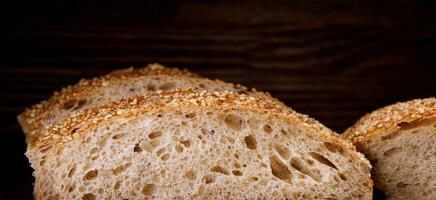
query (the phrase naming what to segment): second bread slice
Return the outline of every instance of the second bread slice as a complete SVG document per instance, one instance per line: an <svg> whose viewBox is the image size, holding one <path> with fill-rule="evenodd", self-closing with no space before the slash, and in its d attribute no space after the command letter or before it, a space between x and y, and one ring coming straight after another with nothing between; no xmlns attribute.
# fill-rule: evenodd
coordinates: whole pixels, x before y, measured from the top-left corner
<svg viewBox="0 0 436 200"><path fill-rule="evenodd" d="M427 200L431 200L436 199L436 98L428 98L426 99L418 99L391 105L381 108L363 117L344 133L343 137L352 141L361 152L364 153L371 162L374 168L373 175L375 187L384 192L387 199L398 200L414 199Z"/></svg>
<svg viewBox="0 0 436 200"><path fill-rule="evenodd" d="M80 111L106 104L110 102L119 100L160 90L165 91L169 91L182 88L200 88L209 91L222 91L226 90L237 91L246 91L247 89L242 86L224 82L219 80L212 80L204 78L185 70L180 70L176 68L166 68L158 64L151 64L144 68L136 69L132 68L115 71L107 75L101 77L85 80L81 80L78 84L64 88L61 92L56 92L50 99L35 105L18 116L18 120L23 129L26 134L28 140L31 140L35 134L52 125L56 124Z"/></svg>

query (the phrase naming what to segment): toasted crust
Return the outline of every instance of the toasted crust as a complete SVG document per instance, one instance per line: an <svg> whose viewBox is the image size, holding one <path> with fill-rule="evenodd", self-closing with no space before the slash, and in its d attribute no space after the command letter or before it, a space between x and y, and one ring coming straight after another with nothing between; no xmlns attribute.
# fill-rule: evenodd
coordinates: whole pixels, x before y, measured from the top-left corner
<svg viewBox="0 0 436 200"><path fill-rule="evenodd" d="M133 67L126 69L114 71L111 73L97 78L80 80L78 84L71 86L64 87L61 92L55 92L53 96L48 100L42 102L31 107L18 116L18 120L24 131L28 135L34 135L34 132L39 130L44 125L42 121L49 113L56 109L61 107L66 102L73 99L80 99L87 96L95 91L107 86L135 78L146 76L169 76L189 79L193 79L193 81L197 81L203 78L198 75L185 70L180 70L176 68L167 68L158 64L149 64L146 68L134 69ZM239 91L239 90L244 91L248 89L240 85L228 83L218 80L213 80L214 83L225 85ZM208 79L207 80L212 81Z"/></svg>
<svg viewBox="0 0 436 200"><path fill-rule="evenodd" d="M341 136L345 139L351 140L353 144L358 145L364 143L371 138L387 131L393 131L400 128L399 124L424 120L436 117L436 98L417 99L398 103L381 108L371 113L366 115L360 119L351 127L346 130Z"/></svg>
<svg viewBox="0 0 436 200"><path fill-rule="evenodd" d="M251 96L238 92L225 91L221 92L209 92L197 89L181 89L181 90L170 92L162 92L150 93L143 96L135 97L108 104L98 108L93 108L80 113L65 120L61 124L49 127L29 144L29 150L46 151L58 145L80 138L83 133L97 127L99 123L117 118L127 118L154 111L159 110L183 108L197 108L202 107L222 109L242 109L262 113L281 118L292 123L298 123L316 130L317 136L321 137L330 138L349 152L352 158L363 164L369 170L371 167L368 161L364 158L362 154L356 152L354 146L350 143L340 139L338 135L315 120L306 115L300 114L286 107L282 104L270 98L257 97Z"/></svg>

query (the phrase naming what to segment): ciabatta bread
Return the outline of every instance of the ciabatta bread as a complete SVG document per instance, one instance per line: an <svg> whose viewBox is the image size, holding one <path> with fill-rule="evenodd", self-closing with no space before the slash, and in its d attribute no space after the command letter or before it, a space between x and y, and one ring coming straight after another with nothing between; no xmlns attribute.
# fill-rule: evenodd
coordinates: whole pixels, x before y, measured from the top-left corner
<svg viewBox="0 0 436 200"><path fill-rule="evenodd" d="M78 84L64 88L61 92L57 92L48 100L35 105L18 116L18 120L26 134L28 140L31 140L32 136L46 127L51 124L56 124L68 117L80 111L126 98L144 94L148 92L153 92L158 90L169 91L179 88L199 88L210 91L221 91L225 90L238 91L248 91L245 87L217 80L212 80L201 77L186 70L181 70L174 68L166 68L158 64L150 64L149 66L139 69L135 69L131 68L122 70L118 70L101 77L88 80L81 80ZM258 92L253 92L256 94L269 95Z"/></svg>
<svg viewBox="0 0 436 200"><path fill-rule="evenodd" d="M143 96L131 98L80 112L37 136L29 146L26 154L31 162L36 180L34 194L37 199L372 199L372 185L369 162L356 152L353 146L316 121L284 107L280 103L269 98L255 97L233 92L211 92L192 89L180 91L149 93Z"/></svg>
<svg viewBox="0 0 436 200"><path fill-rule="evenodd" d="M375 187L383 191L388 199L393 199L397 200L406 199L418 199L427 200L436 199L436 98L428 98L426 99L419 99L392 105L379 109L365 116L361 119L353 126L345 131L343 137L350 140L356 145L358 150L365 154L371 162L373 166L373 178L375 183Z"/></svg>

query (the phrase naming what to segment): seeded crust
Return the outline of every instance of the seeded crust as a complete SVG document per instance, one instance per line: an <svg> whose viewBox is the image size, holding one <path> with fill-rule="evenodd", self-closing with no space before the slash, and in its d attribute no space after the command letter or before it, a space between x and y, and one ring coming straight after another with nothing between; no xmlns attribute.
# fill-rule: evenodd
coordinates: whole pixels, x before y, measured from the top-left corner
<svg viewBox="0 0 436 200"><path fill-rule="evenodd" d="M100 77L87 80L88 79L83 79L77 84L73 86L68 86L64 88L59 92L55 92L53 96L49 99L33 106L29 109L26 109L23 113L18 116L18 120L23 129L28 139L36 133L40 129L44 127L48 116L53 112L60 110L65 103L72 100L86 98L88 95L109 85L113 85L123 83L135 78L144 77L168 76L177 79L186 79L195 82L200 82L222 85L223 89L228 88L232 88L236 91L248 91L246 88L238 84L227 83L219 80L210 80L199 76L186 70L180 70L176 68L167 68L157 64L151 64L146 67L138 69L131 68L115 71L109 74ZM270 95L266 93L257 92L253 90L257 95Z"/></svg>
<svg viewBox="0 0 436 200"><path fill-rule="evenodd" d="M115 118L127 118L156 110L174 109L182 107L186 108L195 107L207 107L225 109L244 109L281 118L290 122L298 122L305 126L315 129L322 137L333 138L337 145L344 147L354 159L361 163L369 169L372 167L362 154L358 153L352 144L344 140L340 139L338 135L315 120L305 115L298 113L291 109L286 107L282 103L270 98L266 98L250 96L243 93L230 91L216 92L209 92L202 90L193 88L189 89L182 89L171 92L162 92L150 93L143 96L134 97L116 102L113 102L102 107L90 109L64 120L61 124L48 127L45 131L38 135L28 146L28 151L36 151L45 152L54 147L82 137L80 134L85 132L85 130L96 128L98 124Z"/></svg>
<svg viewBox="0 0 436 200"><path fill-rule="evenodd" d="M405 102L401 102L378 109L371 113L366 115L360 119L351 127L346 130L341 136L345 139L352 141L353 144L357 145L365 143L369 139L387 131L394 131L401 128L399 125L403 123L408 123L421 120L424 120L436 117L436 98L430 97L432 98L418 99L412 100Z"/></svg>

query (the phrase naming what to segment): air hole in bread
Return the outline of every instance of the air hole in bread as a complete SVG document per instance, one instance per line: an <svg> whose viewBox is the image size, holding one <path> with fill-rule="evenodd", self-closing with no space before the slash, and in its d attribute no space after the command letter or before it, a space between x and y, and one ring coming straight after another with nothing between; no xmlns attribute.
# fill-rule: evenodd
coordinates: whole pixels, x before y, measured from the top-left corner
<svg viewBox="0 0 436 200"><path fill-rule="evenodd" d="M233 175L238 176L242 176L243 174L241 171L237 170L233 170L232 173Z"/></svg>
<svg viewBox="0 0 436 200"><path fill-rule="evenodd" d="M68 187L68 191L69 193L73 192L75 188L75 184L74 183Z"/></svg>
<svg viewBox="0 0 436 200"><path fill-rule="evenodd" d="M245 137L244 140L245 143L247 148L253 150L255 150L257 147L257 143L255 137L251 135L249 135Z"/></svg>
<svg viewBox="0 0 436 200"><path fill-rule="evenodd" d="M78 100L72 99L74 100L69 100L64 103L63 106L64 109L67 110L72 108L76 105L77 101Z"/></svg>
<svg viewBox="0 0 436 200"><path fill-rule="evenodd" d="M139 153L142 152L142 148L140 146L139 148L139 143L138 143L136 144L135 145L135 146L133 150L135 153Z"/></svg>
<svg viewBox="0 0 436 200"><path fill-rule="evenodd" d="M214 181L214 176L212 175L206 175L203 177L203 181L207 184L213 183Z"/></svg>
<svg viewBox="0 0 436 200"><path fill-rule="evenodd" d="M313 165L314 163L314 161L310 159L307 159L306 157L305 161L310 165Z"/></svg>
<svg viewBox="0 0 436 200"><path fill-rule="evenodd" d="M273 130L271 126L269 125L264 125L263 128L264 131L268 133L271 133Z"/></svg>
<svg viewBox="0 0 436 200"><path fill-rule="evenodd" d="M211 171L214 172L223 174L228 175L229 175L229 172L225 169L219 166L215 166L211 168Z"/></svg>
<svg viewBox="0 0 436 200"><path fill-rule="evenodd" d="M114 186L114 190L118 190L121 186L121 181L117 181Z"/></svg>
<svg viewBox="0 0 436 200"><path fill-rule="evenodd" d="M175 147L176 152L180 153L183 152L183 147L181 145L177 144Z"/></svg>
<svg viewBox="0 0 436 200"><path fill-rule="evenodd" d="M340 152L338 153L343 154L344 151L342 147L336 144L331 143L327 142L324 142L324 147L325 145L326 149L333 153Z"/></svg>
<svg viewBox="0 0 436 200"><path fill-rule="evenodd" d="M239 163L234 163L234 167L236 168L240 168L241 167Z"/></svg>
<svg viewBox="0 0 436 200"><path fill-rule="evenodd" d="M156 91L156 86L154 84L150 84L148 85L147 86L147 90L150 91Z"/></svg>
<svg viewBox="0 0 436 200"><path fill-rule="evenodd" d="M191 142L188 140L184 140L179 143L183 144L186 148L189 148L191 146Z"/></svg>
<svg viewBox="0 0 436 200"><path fill-rule="evenodd" d="M71 134L75 134L77 132L78 128L74 128L71 130Z"/></svg>
<svg viewBox="0 0 436 200"><path fill-rule="evenodd" d="M291 183L291 173L287 166L283 163L277 157L273 155L274 156L270 156L270 167L273 175L279 179L288 183Z"/></svg>
<svg viewBox="0 0 436 200"><path fill-rule="evenodd" d="M156 152L157 157L158 156L161 156L164 152L165 154L166 149L164 148L162 148L160 149Z"/></svg>
<svg viewBox="0 0 436 200"><path fill-rule="evenodd" d="M269 166L267 164L262 162L261 164L260 162L260 166L264 168L267 168Z"/></svg>
<svg viewBox="0 0 436 200"><path fill-rule="evenodd" d="M294 157L294 158L291 159L290 162L291 167L303 174L308 176L319 182L320 178L320 177L313 175L310 170L306 167L300 159Z"/></svg>
<svg viewBox="0 0 436 200"><path fill-rule="evenodd" d="M274 147L275 151L277 152L279 156L285 160L289 159L290 155L290 153L287 147L284 146L280 144L275 144Z"/></svg>
<svg viewBox="0 0 436 200"><path fill-rule="evenodd" d="M72 174L73 176L76 171L76 165L73 165L69 171L67 176L70 178L71 176L72 178Z"/></svg>
<svg viewBox="0 0 436 200"><path fill-rule="evenodd" d="M345 174L341 173L339 173L339 177L344 181L347 181L347 178Z"/></svg>
<svg viewBox="0 0 436 200"><path fill-rule="evenodd" d="M287 136L288 136L288 132L282 129L281 131L282 135Z"/></svg>
<svg viewBox="0 0 436 200"><path fill-rule="evenodd" d="M389 140L396 138L399 136L400 136L401 132L399 131L395 131L397 132L393 132L386 135L381 138L382 141Z"/></svg>
<svg viewBox="0 0 436 200"><path fill-rule="evenodd" d="M131 163L126 163L128 164L122 165L117 167L112 170L113 175L118 175L123 172L129 167L131 166Z"/></svg>
<svg viewBox="0 0 436 200"><path fill-rule="evenodd" d="M148 135L149 139L154 139L162 136L162 133L159 131L155 131L153 132Z"/></svg>
<svg viewBox="0 0 436 200"><path fill-rule="evenodd" d="M388 157L392 156L393 155L401 152L402 151L402 147L396 147L392 148L383 153L383 156Z"/></svg>
<svg viewBox="0 0 436 200"><path fill-rule="evenodd" d="M242 120L239 116L233 114L229 114L225 116L224 121L227 127L234 130L238 131L241 130L243 121Z"/></svg>
<svg viewBox="0 0 436 200"><path fill-rule="evenodd" d="M39 165L42 166L44 165L46 160L43 158L40 162L39 160Z"/></svg>
<svg viewBox="0 0 436 200"><path fill-rule="evenodd" d="M184 175L187 179L194 180L196 179L196 172L192 170L190 170L184 173L186 174Z"/></svg>
<svg viewBox="0 0 436 200"><path fill-rule="evenodd" d="M186 114L185 117L188 118L193 118L197 115L194 113L188 113L190 114Z"/></svg>
<svg viewBox="0 0 436 200"><path fill-rule="evenodd" d="M76 107L74 107L74 110L76 110L80 108L84 105L86 104L87 100L86 99L82 99L78 101Z"/></svg>
<svg viewBox="0 0 436 200"><path fill-rule="evenodd" d="M98 191L99 194L103 194L104 190L103 188L99 188Z"/></svg>
<svg viewBox="0 0 436 200"><path fill-rule="evenodd" d="M258 181L259 180L258 177L249 177L249 180L254 181Z"/></svg>
<svg viewBox="0 0 436 200"><path fill-rule="evenodd" d="M159 87L160 90L167 91L173 89L176 85L175 83L171 82L166 82L168 83L161 84Z"/></svg>
<svg viewBox="0 0 436 200"><path fill-rule="evenodd" d="M142 194L146 196L150 196L155 192L156 186L153 184L146 184L143 186L142 193Z"/></svg>
<svg viewBox="0 0 436 200"><path fill-rule="evenodd" d="M123 137L124 135L124 133L119 133L121 134L117 134L113 136L112 135L112 139L117 140Z"/></svg>
<svg viewBox="0 0 436 200"><path fill-rule="evenodd" d="M335 169L337 170L338 169L336 165L334 164L329 160L325 157L315 152L310 152L309 155L320 163Z"/></svg>
<svg viewBox="0 0 436 200"><path fill-rule="evenodd" d="M170 154L169 153L165 153L167 154L164 154L161 158L162 161L166 161L170 158Z"/></svg>
<svg viewBox="0 0 436 200"><path fill-rule="evenodd" d="M96 198L94 194L92 193L88 193L82 196L82 200L95 200Z"/></svg>
<svg viewBox="0 0 436 200"><path fill-rule="evenodd" d="M92 155L96 153L98 149L97 147L93 147L90 151L91 156Z"/></svg>
<svg viewBox="0 0 436 200"><path fill-rule="evenodd" d="M98 175L98 170L94 169L96 170L91 170L87 172L83 178L84 181L87 181L95 179Z"/></svg>

